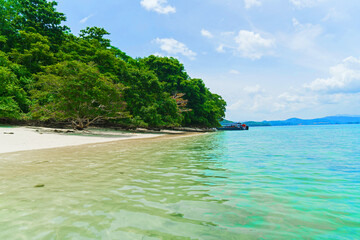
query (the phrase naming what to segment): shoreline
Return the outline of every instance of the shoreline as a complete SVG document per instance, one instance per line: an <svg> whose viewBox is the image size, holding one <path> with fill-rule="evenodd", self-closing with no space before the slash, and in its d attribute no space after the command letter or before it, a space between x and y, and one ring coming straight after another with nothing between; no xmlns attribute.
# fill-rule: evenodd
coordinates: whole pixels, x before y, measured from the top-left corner
<svg viewBox="0 0 360 240"><path fill-rule="evenodd" d="M188 135L199 134L201 133L191 133L183 131L179 131L163 130L157 133L137 133L126 131L120 131L103 128L90 128L86 131L75 131L71 129L60 129L41 127L18 126L0 127L0 154L12 153L16 152L37 150L58 148L94 144L128 140L137 139L144 139L157 138L163 136L177 135L177 137Z"/></svg>

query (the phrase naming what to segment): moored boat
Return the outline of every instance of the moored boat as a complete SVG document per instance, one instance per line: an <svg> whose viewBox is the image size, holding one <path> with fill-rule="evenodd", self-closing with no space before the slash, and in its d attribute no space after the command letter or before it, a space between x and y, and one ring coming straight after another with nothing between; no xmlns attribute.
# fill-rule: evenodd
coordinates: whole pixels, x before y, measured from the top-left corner
<svg viewBox="0 0 360 240"><path fill-rule="evenodd" d="M245 125L247 124L237 123L233 123L228 125L224 125L221 127L216 129L219 130L249 130L249 126Z"/></svg>

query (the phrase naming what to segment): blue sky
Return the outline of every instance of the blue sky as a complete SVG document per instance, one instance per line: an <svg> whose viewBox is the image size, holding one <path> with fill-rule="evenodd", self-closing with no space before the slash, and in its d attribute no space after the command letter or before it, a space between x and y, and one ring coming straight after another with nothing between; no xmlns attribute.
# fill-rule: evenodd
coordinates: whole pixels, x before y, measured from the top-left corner
<svg viewBox="0 0 360 240"><path fill-rule="evenodd" d="M285 119L293 117L312 118L338 114L359 115L360 103L360 1L354 0L341 1L335 0L101 0L59 0L57 9L67 15L67 24L75 35L88 26L103 27L112 34L109 37L114 45L133 57L144 57L152 54L177 57L185 66L186 70L192 78L202 78L212 92L220 94L228 103L226 118L232 120L266 120Z"/></svg>

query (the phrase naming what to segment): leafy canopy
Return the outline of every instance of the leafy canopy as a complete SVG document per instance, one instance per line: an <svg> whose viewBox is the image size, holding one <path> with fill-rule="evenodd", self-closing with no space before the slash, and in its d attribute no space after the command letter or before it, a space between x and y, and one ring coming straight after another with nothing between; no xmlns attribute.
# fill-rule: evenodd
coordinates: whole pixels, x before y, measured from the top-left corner
<svg viewBox="0 0 360 240"><path fill-rule="evenodd" d="M100 119L131 127L141 126L154 128L179 126L202 127L216 127L224 116L226 103L219 95L211 93L202 79L192 79L187 73L183 64L174 58L151 56L140 58L132 58L118 48L111 45L111 41L106 38L110 33L100 27L88 27L80 31L79 36L75 36L63 23L66 19L65 15L56 10L57 2L42 0L0 0L0 119L34 119L58 121L72 121L75 127L81 129Z"/></svg>
<svg viewBox="0 0 360 240"><path fill-rule="evenodd" d="M124 117L125 102L122 99L122 86L119 84L114 84L111 79L100 73L94 64L87 64L75 61L63 62L50 66L46 67L44 72L37 75L38 81L37 85L38 89L33 92L34 96L37 100L34 110L40 117L51 118L66 120L71 120L75 128L80 129L86 128L92 123L101 119L114 119Z"/></svg>

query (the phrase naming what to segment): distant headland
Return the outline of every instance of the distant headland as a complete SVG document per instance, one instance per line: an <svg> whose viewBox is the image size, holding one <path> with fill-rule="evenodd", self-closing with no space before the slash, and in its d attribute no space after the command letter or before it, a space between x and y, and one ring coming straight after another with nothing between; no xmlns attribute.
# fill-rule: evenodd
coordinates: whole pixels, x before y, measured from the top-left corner
<svg viewBox="0 0 360 240"><path fill-rule="evenodd" d="M338 115L340 116L329 116L321 118L308 119L292 118L285 120L281 120L263 121L259 122L255 121L247 121L243 123L247 125L253 127L260 126L284 126L305 125L321 125L342 124L360 124L360 116L342 116ZM225 121L230 122L232 121L225 120Z"/></svg>

